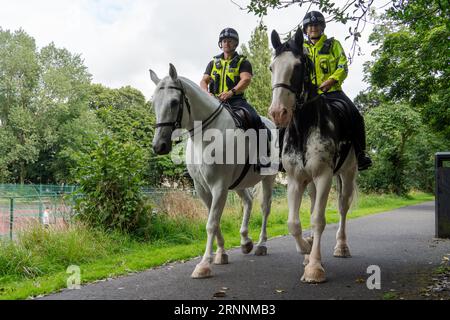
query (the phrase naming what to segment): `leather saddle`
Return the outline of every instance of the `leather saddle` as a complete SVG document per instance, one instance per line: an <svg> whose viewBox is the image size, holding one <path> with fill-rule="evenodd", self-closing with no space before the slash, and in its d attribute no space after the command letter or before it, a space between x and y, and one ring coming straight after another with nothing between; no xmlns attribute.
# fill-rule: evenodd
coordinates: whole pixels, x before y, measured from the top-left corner
<svg viewBox="0 0 450 320"><path fill-rule="evenodd" d="M252 117L246 108L238 106L232 106L228 104L225 104L225 107L228 111L232 117L235 123L236 127L245 131L256 128L256 124L252 123ZM267 145L268 155L270 158L271 150L271 144L272 138L271 131L267 128L262 120L261 121L264 127L259 129L266 129L267 135ZM270 162L264 165L259 163L255 166L255 170L258 171L262 168L266 168L271 166ZM259 156L259 134L257 134L257 153Z"/></svg>
<svg viewBox="0 0 450 320"><path fill-rule="evenodd" d="M237 106L233 106L226 104L225 107L228 111L232 117L234 121L237 128L242 129L245 131L247 130L255 127L251 120L251 116L247 110L243 107Z"/></svg>

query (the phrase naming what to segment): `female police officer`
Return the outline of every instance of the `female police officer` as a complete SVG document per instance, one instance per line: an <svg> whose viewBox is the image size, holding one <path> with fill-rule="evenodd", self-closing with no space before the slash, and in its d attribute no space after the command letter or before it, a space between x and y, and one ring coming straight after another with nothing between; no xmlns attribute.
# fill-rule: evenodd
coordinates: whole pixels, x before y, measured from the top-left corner
<svg viewBox="0 0 450 320"><path fill-rule="evenodd" d="M324 94L327 98L344 100L346 103L346 107L354 126L352 131L354 147L358 161L359 170L367 170L372 164L372 160L365 154L366 144L366 139L364 119L355 105L342 90L342 85L348 74L348 63L346 55L339 41L332 38L328 39L324 33L326 26L325 18L320 12L312 11L307 14L303 21L303 31L308 36L308 40L305 45L311 59L314 63L315 67L315 72L313 76L313 82L319 89L319 94Z"/></svg>

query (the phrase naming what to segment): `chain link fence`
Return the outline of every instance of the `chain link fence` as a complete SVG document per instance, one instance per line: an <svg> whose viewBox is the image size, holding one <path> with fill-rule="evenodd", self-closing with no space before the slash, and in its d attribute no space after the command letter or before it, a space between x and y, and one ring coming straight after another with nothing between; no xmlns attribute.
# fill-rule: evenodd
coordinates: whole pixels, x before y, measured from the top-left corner
<svg viewBox="0 0 450 320"><path fill-rule="evenodd" d="M17 233L33 224L39 223L47 227L52 226L67 226L75 215L73 194L77 190L77 186L39 185L12 185L0 184L0 239L14 239ZM176 190L168 188L142 188L143 192L149 200L158 205L161 204L166 195L175 191L184 193L193 198L199 198L194 190ZM228 205L233 206L240 205L240 199L235 192L229 192ZM274 190L274 198L286 197L286 187L278 185Z"/></svg>
<svg viewBox="0 0 450 320"><path fill-rule="evenodd" d="M74 213L71 195L77 188L76 186L42 185L22 185L2 184L0 187L0 238L5 238L14 239L15 235L32 224L39 223L45 226L56 225L67 225Z"/></svg>

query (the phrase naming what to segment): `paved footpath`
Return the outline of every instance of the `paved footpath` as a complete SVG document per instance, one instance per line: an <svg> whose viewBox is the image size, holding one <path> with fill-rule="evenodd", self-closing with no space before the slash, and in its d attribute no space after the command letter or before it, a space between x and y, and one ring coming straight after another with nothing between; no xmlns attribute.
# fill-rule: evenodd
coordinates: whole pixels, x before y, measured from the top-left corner
<svg viewBox="0 0 450 320"><path fill-rule="evenodd" d="M112 300L121 299L130 300L215 300L214 295L225 288L226 296L221 299L238 300L250 300L287 299L292 300L315 299L380 299L389 295L397 294L397 298L420 298L418 292L424 285L424 280L431 279L431 271L440 265L445 255L450 253L450 240L434 240L434 203L427 203L414 206L348 221L348 237L350 249L353 257L349 259L340 259L332 257L337 225L328 225L323 235L322 248L323 263L327 273L328 282L320 285L301 284L300 279L303 272L303 257L296 253L294 241L290 236L273 239L268 242L269 253L266 257L244 256L239 249L229 250L230 264L223 266L213 266L214 277L206 280L191 280L190 275L200 258L184 263L177 263L108 281L100 282L84 286L81 290L66 290L42 299ZM372 265L380 266L381 272L381 290L368 290L366 280L371 276L367 272L367 268Z"/></svg>

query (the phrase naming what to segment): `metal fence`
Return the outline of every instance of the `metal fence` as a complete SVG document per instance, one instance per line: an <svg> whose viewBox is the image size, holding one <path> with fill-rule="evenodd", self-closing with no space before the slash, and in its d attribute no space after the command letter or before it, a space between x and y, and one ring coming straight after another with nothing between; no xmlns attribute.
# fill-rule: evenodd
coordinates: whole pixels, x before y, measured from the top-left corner
<svg viewBox="0 0 450 320"><path fill-rule="evenodd" d="M17 233L33 224L41 224L45 226L52 226L65 225L69 224L73 216L75 215L73 193L77 190L77 186L37 185L0 185L0 239L14 239ZM176 191L173 189L151 188L143 188L143 192L154 204L160 204L166 194ZM274 198L285 197L286 193L286 188L282 186L277 186L274 191ZM228 205L235 205L240 203L240 198L233 192L229 192ZM196 190L176 190L184 192L197 199Z"/></svg>

